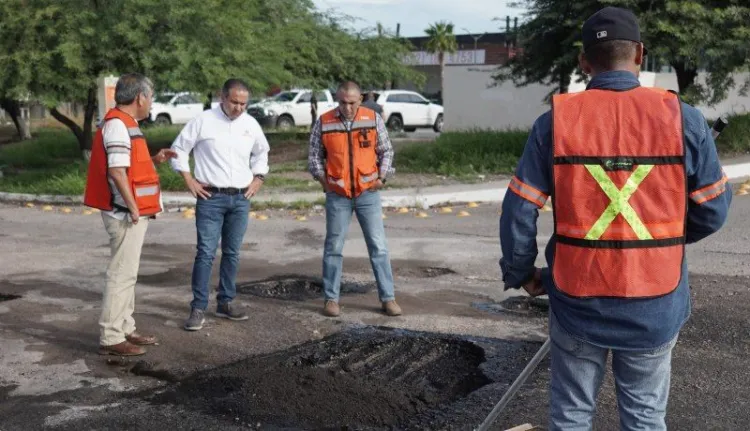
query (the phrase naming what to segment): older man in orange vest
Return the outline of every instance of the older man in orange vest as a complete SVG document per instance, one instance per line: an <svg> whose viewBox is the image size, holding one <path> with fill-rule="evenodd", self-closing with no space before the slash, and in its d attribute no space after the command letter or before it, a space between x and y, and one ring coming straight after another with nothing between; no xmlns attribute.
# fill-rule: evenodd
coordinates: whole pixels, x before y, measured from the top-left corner
<svg viewBox="0 0 750 431"><path fill-rule="evenodd" d="M395 300L393 278L382 218L382 206L379 191L392 171L393 149L382 118L372 110L360 106L362 97L360 88L356 83L349 81L341 84L337 91L338 108L324 113L313 127L310 140L309 169L313 177L320 182L326 194L326 235L323 260L324 314L330 318L340 314L339 297L343 260L342 252L352 213L356 214L364 235L377 284L379 297L384 312L390 316L400 315L402 311Z"/></svg>
<svg viewBox="0 0 750 431"><path fill-rule="evenodd" d="M110 240L111 258L107 271L107 278L104 290L102 311L99 322L100 328L100 354L107 355L133 356L146 353L142 346L156 344L156 337L137 334L133 317L135 284L137 279L141 251L149 219L162 211L160 186L154 163L161 163L176 155L171 150L163 149L155 156L151 158L145 138L139 128L138 121L148 117L152 101L153 87L149 79L139 74L127 74L120 77L115 88L116 107L107 112L102 125L97 131L93 144L84 199L84 205L102 210L102 218Z"/></svg>

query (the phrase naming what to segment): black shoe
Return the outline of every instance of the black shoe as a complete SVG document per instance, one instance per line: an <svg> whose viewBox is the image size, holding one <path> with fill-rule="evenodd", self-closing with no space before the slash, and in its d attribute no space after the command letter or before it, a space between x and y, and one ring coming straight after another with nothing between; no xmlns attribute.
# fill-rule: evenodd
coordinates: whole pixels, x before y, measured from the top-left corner
<svg viewBox="0 0 750 431"><path fill-rule="evenodd" d="M248 320L248 315L244 313L238 311L234 309L231 303L227 303L218 305L216 314L218 318L219 317L225 318L236 321L241 321Z"/></svg>

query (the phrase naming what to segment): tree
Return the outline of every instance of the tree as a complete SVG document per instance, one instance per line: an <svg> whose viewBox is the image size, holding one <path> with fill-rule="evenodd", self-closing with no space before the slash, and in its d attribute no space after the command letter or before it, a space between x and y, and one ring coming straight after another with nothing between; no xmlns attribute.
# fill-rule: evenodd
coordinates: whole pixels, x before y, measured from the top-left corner
<svg viewBox="0 0 750 431"><path fill-rule="evenodd" d="M517 35L520 53L497 71L494 77L498 83L510 80L520 87L533 83L556 86L550 94L567 92L571 75L578 70L578 55L581 50L580 29L586 18L603 7L612 5L631 8L639 17L643 38L651 56L657 56L673 67L676 74L680 93L691 102L716 103L724 98L733 84L731 73L747 65L748 44L750 40L750 9L744 0L584 0L577 2L558 0L529 0L511 4L527 8L526 21L520 27ZM699 69L707 71L706 83L697 82Z"/></svg>
<svg viewBox="0 0 750 431"><path fill-rule="evenodd" d="M11 118L16 128L20 140L30 139L31 137L30 131L28 125L21 116L21 102L11 98L0 98L0 109L3 109Z"/></svg>
<svg viewBox="0 0 750 431"><path fill-rule="evenodd" d="M534 83L554 86L548 97L555 93L566 93L570 84L570 76L578 67L578 58L579 46L576 42L580 37L580 29L583 22L580 17L587 17L596 10L595 1L564 2L559 0L538 0L524 3L512 3L516 8L525 5L528 9L527 16L531 18L518 28L518 34L506 36L514 39L519 49L519 53L498 70L494 77L498 84L511 79L514 84L521 87Z"/></svg>
<svg viewBox="0 0 750 431"><path fill-rule="evenodd" d="M165 2L160 0L3 0L0 4L0 75L0 96L31 95L49 108L52 116L65 125L74 133L84 154L91 148L93 121L97 105L96 80L102 76L130 72L141 72L152 78L158 90L193 91L203 94L215 92L228 77L244 78L253 90L265 90L274 85L308 84L323 87L342 79L355 79L368 82L384 81L386 75L412 76L416 73L401 63L401 57L409 50L406 45L391 37L369 38L346 29L335 16L317 11L311 0L185 0ZM78 102L84 105L83 121L70 118L61 111L60 105L66 102Z"/></svg>
<svg viewBox="0 0 750 431"><path fill-rule="evenodd" d="M650 55L663 58L675 69L680 93L687 99L693 102L702 102L712 105L726 98L728 92L735 84L732 73L747 65L750 39L750 6L746 0L661 0L657 1L631 0L603 0L604 3L616 3L637 11L644 30L644 38L650 49ZM700 69L707 73L705 83L697 80Z"/></svg>
<svg viewBox="0 0 750 431"><path fill-rule="evenodd" d="M345 15L327 12L310 11L294 13L289 19L294 20L269 31L277 31L279 43L285 47L279 51L287 53L281 57L285 71L291 72L292 82L278 82L282 85L302 85L320 88L332 87L344 80L355 80L363 86L379 86L394 79L403 79L418 83L423 82L424 76L403 62L404 57L410 52L410 43L395 37L383 28L367 29L357 32L345 27L355 19Z"/></svg>
<svg viewBox="0 0 750 431"><path fill-rule="evenodd" d="M425 47L428 52L433 53L437 53L440 65L441 95L443 95L444 83L444 72L446 59L445 56L446 53L455 53L457 50L457 45L456 38L453 32L454 28L452 23L442 21L431 25L425 31L429 38Z"/></svg>

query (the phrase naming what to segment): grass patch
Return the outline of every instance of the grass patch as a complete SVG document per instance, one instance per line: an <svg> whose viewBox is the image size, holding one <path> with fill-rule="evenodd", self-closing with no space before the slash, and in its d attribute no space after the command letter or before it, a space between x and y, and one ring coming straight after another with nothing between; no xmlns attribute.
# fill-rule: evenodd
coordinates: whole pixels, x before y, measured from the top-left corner
<svg viewBox="0 0 750 431"><path fill-rule="evenodd" d="M512 173L522 153L529 133L521 130L496 131L472 130L465 132L444 132L435 142L415 143L404 147L396 156L396 165L397 169L404 172L425 173L453 176L477 174L493 174Z"/></svg>
<svg viewBox="0 0 750 431"><path fill-rule="evenodd" d="M38 169L26 170L15 173L11 173L5 172L3 178L0 178L0 191L16 193L46 194L65 195L78 195L82 194L85 188L87 166L81 161L75 161L67 164L46 169Z"/></svg>
<svg viewBox="0 0 750 431"><path fill-rule="evenodd" d="M317 191L321 189L320 183L311 179L307 180L298 179L276 176L269 176L264 183L264 188L282 188L286 190L306 192L309 191Z"/></svg>
<svg viewBox="0 0 750 431"><path fill-rule="evenodd" d="M4 174L0 181L0 191L18 193L72 195L82 194L85 188L87 165L82 159L76 138L69 130L57 128L38 129L33 139L0 146L0 168ZM181 124L163 127L148 127L143 130L153 155L160 149L169 147L182 129ZM163 191L186 191L181 175L172 170L169 164L162 164L157 167ZM317 189L317 183L310 186L308 181L269 176L266 187L280 187L293 191L308 191ZM287 142L300 133L269 133L269 140L272 146L276 143ZM306 169L301 161L287 163L281 166L280 170L275 169L271 172L291 172L298 169L302 172ZM192 157L189 164L194 167Z"/></svg>
<svg viewBox="0 0 750 431"><path fill-rule="evenodd" d="M397 145L395 164L398 172L444 175L468 182L475 181L478 174L509 174L513 172L522 153L528 136L528 131L522 130L499 131L472 130L463 132L446 132L433 142L419 142ZM0 180L0 191L23 193L72 195L82 194L85 187L86 169L74 135L66 129L46 128L36 130L34 139L0 146L0 167L4 175ZM281 132L268 131L267 135L273 151L275 144L285 163L273 163L265 187L295 191L318 191L319 185L310 179L290 178L279 174L307 171L307 161L302 159L304 153L296 150L306 147L308 134L303 131ZM716 142L719 153L726 156L747 153L750 149L750 114L729 116L729 125ZM183 126L175 126L143 128L153 154L159 149L170 146ZM164 191L185 191L183 180L167 163L157 167ZM279 202L278 207L290 207Z"/></svg>
<svg viewBox="0 0 750 431"><path fill-rule="evenodd" d="M307 172L308 168L308 163L307 159L303 160L300 160L278 164L274 164L270 166L270 171L272 174L276 174L294 172Z"/></svg>
<svg viewBox="0 0 750 431"><path fill-rule="evenodd" d="M720 136L716 140L716 146L719 153L728 155L746 153L750 150L750 113L728 116L728 124ZM715 120L710 120L708 125L712 126Z"/></svg>
<svg viewBox="0 0 750 431"><path fill-rule="evenodd" d="M251 205L251 211L261 211L271 209L280 209L303 210L310 210L317 206L325 206L325 198L321 198L314 201L307 201L299 200L291 202L273 201L253 201Z"/></svg>

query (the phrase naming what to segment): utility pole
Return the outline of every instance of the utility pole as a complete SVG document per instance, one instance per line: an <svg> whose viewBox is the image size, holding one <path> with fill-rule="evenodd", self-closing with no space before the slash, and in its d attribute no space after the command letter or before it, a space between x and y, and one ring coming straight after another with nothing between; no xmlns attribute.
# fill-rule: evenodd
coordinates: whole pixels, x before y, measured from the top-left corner
<svg viewBox="0 0 750 431"><path fill-rule="evenodd" d="M395 76L396 75L392 76L391 82L387 83L386 88L388 90L393 88L397 88L397 81ZM395 36L397 41L400 41L400 27L401 27L400 23L397 23L396 32Z"/></svg>

